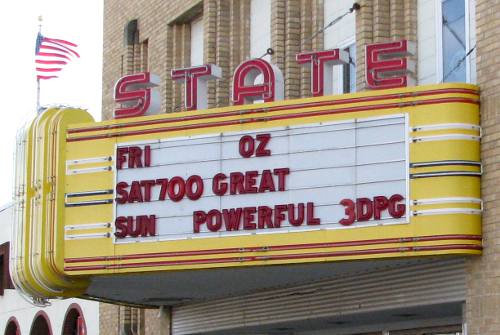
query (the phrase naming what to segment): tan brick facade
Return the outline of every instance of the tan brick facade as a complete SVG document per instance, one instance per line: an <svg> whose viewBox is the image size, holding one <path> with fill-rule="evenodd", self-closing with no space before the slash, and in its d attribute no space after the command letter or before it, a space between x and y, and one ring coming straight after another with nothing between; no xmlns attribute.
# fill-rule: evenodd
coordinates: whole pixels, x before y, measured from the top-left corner
<svg viewBox="0 0 500 335"><path fill-rule="evenodd" d="M498 215L500 206L500 172L499 168L500 156L500 43L498 37L500 33L500 5L499 1L477 0L476 13L477 63L477 72L478 84L481 90L481 123L483 131L482 144L482 161L483 167L482 190L482 198L484 203L483 222L483 240L484 248L483 255L469 260L467 268L468 277L467 306L466 317L468 328L468 335L487 335L500 334L500 216Z"/></svg>
<svg viewBox="0 0 500 335"><path fill-rule="evenodd" d="M104 34L103 38L106 46L103 53L103 118L110 118L114 107L113 98L113 90L116 79L125 74L130 73L132 68L144 70L143 66L140 61L140 45L147 41L148 49L148 70L159 75L161 79L160 92L162 99L162 108L163 112L173 110L172 106L181 105L181 86L171 81L169 72L172 67L187 66L186 49L182 39L188 38L189 27L185 23L191 18L181 16L190 10L197 12L196 6L202 3L198 0L174 1L148 0L146 1L105 1L104 8ZM125 28L128 22L136 20L138 33L136 51L131 51L131 46L127 47L125 39ZM135 56L131 60L131 54Z"/></svg>
<svg viewBox="0 0 500 335"><path fill-rule="evenodd" d="M104 35L105 41L103 79L103 118L111 118L113 105L112 98L114 81L122 75L136 71L148 70L162 77L160 88L162 100L161 113L182 110L183 86L170 80L170 69L189 65L189 47L190 29L189 22L193 17L204 13L204 59L206 63L214 63L221 67L223 77L219 80L209 82L208 107L226 106L230 103L231 77L236 66L244 60L249 59L250 0L207 0L203 2L190 0L185 3L173 1L171 6L166 2L144 1L119 3L115 1L105 1L105 17L111 16L114 20L105 20ZM295 60L295 54L302 51L323 49L323 37L321 33L311 40L312 34L323 27L323 0L273 0L271 18L271 46L274 51L271 61L283 71L286 99L310 96L310 72L308 67L301 67ZM357 70L357 90L364 89L364 46L369 43L405 39L416 42L416 1L386 0L361 0L362 9L356 16ZM132 20L137 20L137 31L134 45L124 45L124 26Z"/></svg>
<svg viewBox="0 0 500 335"><path fill-rule="evenodd" d="M144 309L104 303L100 303L99 310L99 324L100 334L113 334L158 335L166 335L170 334L170 310L166 309Z"/></svg>
<svg viewBox="0 0 500 335"><path fill-rule="evenodd" d="M114 106L112 95L114 83L123 74L147 70L159 75L161 79L160 92L162 99L161 113L182 110L183 86L170 80L170 69L189 65L190 20L203 13L204 27L204 59L206 63L214 63L222 68L223 76L219 81L210 81L208 107L226 106L230 104L231 77L236 66L250 56L250 0L186 0L182 1L148 0L125 1L119 0L105 0L104 13L103 119L111 119ZM469 335L500 335L500 221L499 217L500 199L500 163L500 105L500 17L500 2L488 0L476 0L477 78L481 91L481 121L483 129L482 156L484 171L482 189L484 204L483 226L484 248L483 256L469 259L467 263L467 274L466 319ZM310 70L306 67L300 67L295 61L295 54L301 51L323 49L322 34L313 39L308 38L323 25L323 0L272 0L271 31L272 62L282 70L285 81L285 98L310 97ZM360 0L361 10L356 13L357 91L365 90L364 49L366 44L391 40L405 39L417 42L417 0ZM101 303L100 312L100 324L101 334L118 334L125 322L118 315L123 315L125 308ZM144 318L144 327L141 334L169 334L169 324L168 313L159 314L158 310L147 310L138 314ZM125 25L137 19L137 30L133 43L127 43L124 37Z"/></svg>
<svg viewBox="0 0 500 335"><path fill-rule="evenodd" d="M176 1L141 1L124 3L110 0L105 2L104 15L114 20L105 20L104 35L106 46L104 50L103 91L103 119L111 118L114 105L112 100L114 83L120 76L134 72L148 70L160 76L162 80L160 87L162 102L161 112L169 112L182 110L183 86L170 80L170 72L172 68L184 67L189 65L190 20L203 12L204 22L204 62L218 65L222 70L222 79L209 82L208 103L209 108L229 105L231 93L230 81L236 65L250 58L250 0L213 0L180 2ZM295 54L302 51L321 50L323 46L323 35L319 34L314 39L310 38L313 33L323 27L323 0L273 0L271 16L271 47L274 51L272 62L280 68L284 77L285 99L310 96L310 72L308 67L301 67L295 60ZM134 37L134 43L127 43L125 33L126 24L137 19L137 30Z"/></svg>
<svg viewBox="0 0 500 335"><path fill-rule="evenodd" d="M405 39L412 42L416 42L417 38L416 13L417 1L385 0L363 0L359 2L361 9L357 14L356 19L356 40L357 52L356 56L357 62L357 89L360 91L365 89L365 69L364 71L365 57L364 52L366 44Z"/></svg>

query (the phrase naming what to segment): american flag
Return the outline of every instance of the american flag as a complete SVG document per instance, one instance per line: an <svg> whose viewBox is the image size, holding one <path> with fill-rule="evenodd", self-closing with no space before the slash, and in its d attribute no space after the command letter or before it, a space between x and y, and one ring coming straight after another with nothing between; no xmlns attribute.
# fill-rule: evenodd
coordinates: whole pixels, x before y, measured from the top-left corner
<svg viewBox="0 0 500 335"><path fill-rule="evenodd" d="M78 53L75 50L77 45L71 42L64 40L45 37L39 32L36 41L35 59L36 67L37 79L48 79L57 78L57 73L62 70L65 65L75 57L80 57Z"/></svg>

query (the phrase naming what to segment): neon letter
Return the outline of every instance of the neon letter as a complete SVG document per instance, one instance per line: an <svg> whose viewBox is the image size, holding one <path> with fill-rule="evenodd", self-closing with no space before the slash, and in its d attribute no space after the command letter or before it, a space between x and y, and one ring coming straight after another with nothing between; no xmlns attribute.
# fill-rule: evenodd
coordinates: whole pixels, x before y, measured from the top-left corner
<svg viewBox="0 0 500 335"><path fill-rule="evenodd" d="M160 97L158 92L151 88L158 86L160 81L158 76L151 74L148 72L143 72L122 77L116 83L114 91L114 101L122 105L114 110L114 118L119 118L134 117L157 112L159 110L160 102Z"/></svg>
<svg viewBox="0 0 500 335"><path fill-rule="evenodd" d="M171 70L171 78L177 82L182 81L185 85L185 101L184 103L186 110L204 109L208 108L207 99L208 88L207 85L208 80L212 79L221 78L221 68L212 64L204 64L206 65L196 66L188 68L174 69Z"/></svg>
<svg viewBox="0 0 500 335"><path fill-rule="evenodd" d="M251 59L240 64L236 69L234 73L233 82L232 99L234 105L240 105L254 102L252 101L262 99L267 102L283 99L284 92L283 85L283 79L281 71L275 66L262 59ZM263 77L263 84L255 84L255 80L261 73Z"/></svg>
<svg viewBox="0 0 500 335"><path fill-rule="evenodd" d="M405 40L400 41L367 45L365 50L366 66L365 70L367 87L373 89L385 89L390 88L405 87L409 85L413 85L413 79L407 74L415 72L415 62L407 59L407 56L415 55L415 44Z"/></svg>
<svg viewBox="0 0 500 335"><path fill-rule="evenodd" d="M346 51L337 49L314 52L307 52L296 54L296 60L298 63L303 65L311 63L311 91L314 96L320 96L333 94L333 66L336 65L348 64L349 60L349 56Z"/></svg>

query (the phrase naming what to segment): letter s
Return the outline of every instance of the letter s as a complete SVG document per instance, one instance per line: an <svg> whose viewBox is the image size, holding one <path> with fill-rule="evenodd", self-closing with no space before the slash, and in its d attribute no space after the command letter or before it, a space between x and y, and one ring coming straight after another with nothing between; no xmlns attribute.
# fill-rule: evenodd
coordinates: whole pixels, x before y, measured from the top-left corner
<svg viewBox="0 0 500 335"><path fill-rule="evenodd" d="M125 76L117 81L114 91L114 98L115 102L120 104L120 107L115 109L114 114L114 118L121 118L141 116L147 113L151 114L159 110L160 103L160 97L158 92L151 89L159 85L159 77L148 72L139 73Z"/></svg>
<svg viewBox="0 0 500 335"><path fill-rule="evenodd" d="M123 216L120 216L116 218L115 223L115 228L116 230L114 234L116 237L117 238L123 238L127 236L128 235L128 231L126 223L127 223L127 218Z"/></svg>

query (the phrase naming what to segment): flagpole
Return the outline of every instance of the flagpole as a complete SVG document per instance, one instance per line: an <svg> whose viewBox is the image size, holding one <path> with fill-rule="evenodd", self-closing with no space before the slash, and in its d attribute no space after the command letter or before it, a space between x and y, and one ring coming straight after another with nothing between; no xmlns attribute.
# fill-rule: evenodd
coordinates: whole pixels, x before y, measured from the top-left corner
<svg viewBox="0 0 500 335"><path fill-rule="evenodd" d="M37 76L37 94L36 107L36 111L37 115L40 114L41 110L40 99L40 80ZM39 25L39 33L41 33L43 19L41 15L38 17Z"/></svg>
<svg viewBox="0 0 500 335"><path fill-rule="evenodd" d="M39 114L41 109L40 102L40 79L37 78L37 93L36 108L37 114Z"/></svg>

